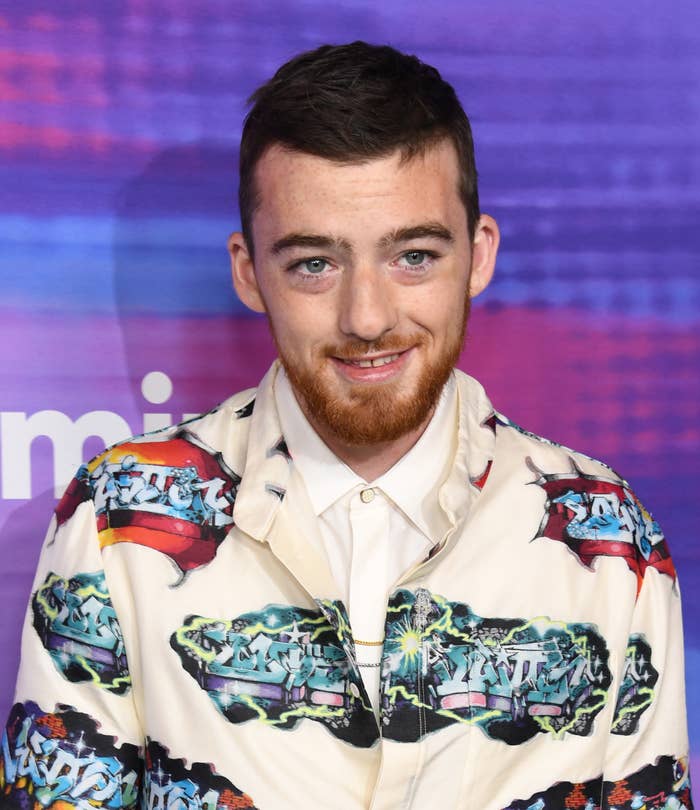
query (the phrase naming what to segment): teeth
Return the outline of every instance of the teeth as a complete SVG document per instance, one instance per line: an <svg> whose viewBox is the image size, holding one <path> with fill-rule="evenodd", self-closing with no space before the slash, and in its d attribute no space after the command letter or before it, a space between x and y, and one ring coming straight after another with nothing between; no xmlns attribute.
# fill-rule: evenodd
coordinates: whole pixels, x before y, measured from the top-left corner
<svg viewBox="0 0 700 810"><path fill-rule="evenodd" d="M382 366L395 361L399 356L399 354L396 354L371 360L348 361L353 365L363 368L376 367Z"/></svg>

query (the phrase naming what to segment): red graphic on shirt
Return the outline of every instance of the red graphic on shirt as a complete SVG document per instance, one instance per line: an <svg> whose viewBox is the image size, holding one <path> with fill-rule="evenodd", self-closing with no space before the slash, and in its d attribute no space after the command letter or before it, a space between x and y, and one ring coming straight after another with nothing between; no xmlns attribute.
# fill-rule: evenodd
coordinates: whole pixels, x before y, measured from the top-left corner
<svg viewBox="0 0 700 810"><path fill-rule="evenodd" d="M558 782L526 799L519 799L510 803L507 810L548 810L552 808L565 808L569 810L600 810L604 808L616 808L622 810L692 810L693 804L690 792L690 783L687 757L676 758L669 756L661 756L656 761L619 780L609 781L601 775L582 783Z"/></svg>
<svg viewBox="0 0 700 810"><path fill-rule="evenodd" d="M221 456L183 429L164 441L135 441L119 444L90 463L88 469L101 547L123 542L134 543L165 553L183 574L209 562L214 558L217 548L233 525L233 507L240 477L228 468Z"/></svg>
<svg viewBox="0 0 700 810"><path fill-rule="evenodd" d="M209 808L209 810L257 810L252 798L218 773L212 764L203 762L193 762L190 768L184 759L170 758L169 749L157 742L149 739L145 751L145 766L147 774L147 780L160 798L159 806L173 808ZM182 785L187 786L187 791L183 792Z"/></svg>
<svg viewBox="0 0 700 810"><path fill-rule="evenodd" d="M91 499L91 493L88 470L86 465L83 465L67 487L62 497L57 504L54 510L56 517L56 530L67 523L81 504Z"/></svg>
<svg viewBox="0 0 700 810"><path fill-rule="evenodd" d="M495 413L492 412L488 417L481 422L481 426L487 428L492 431L495 435L496 431L496 427L498 423L498 418Z"/></svg>
<svg viewBox="0 0 700 810"><path fill-rule="evenodd" d="M482 490L489 476L492 467L493 459L489 459L484 470L480 475L475 478L470 479L473 486L480 490Z"/></svg>
<svg viewBox="0 0 700 810"><path fill-rule="evenodd" d="M621 557L637 578L639 589L647 568L651 567L675 580L676 574L665 539L657 523L624 482L585 474L572 462L572 473L549 474L539 470L528 458L528 465L539 477L533 482L544 489L547 496L544 515L536 536L562 542L573 552L586 567L591 568L598 556Z"/></svg>

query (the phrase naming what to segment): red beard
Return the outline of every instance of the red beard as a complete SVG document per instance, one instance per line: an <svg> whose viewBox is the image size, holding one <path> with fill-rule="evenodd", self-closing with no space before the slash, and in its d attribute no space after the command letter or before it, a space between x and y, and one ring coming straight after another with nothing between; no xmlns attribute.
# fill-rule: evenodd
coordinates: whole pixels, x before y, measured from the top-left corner
<svg viewBox="0 0 700 810"><path fill-rule="evenodd" d="M410 391L402 391L401 381L353 385L348 395L340 398L327 379L327 375L305 366L287 356L273 333L282 364L304 411L311 422L324 427L345 444L360 446L394 441L420 427L427 419L436 405L442 390L461 353L470 306L468 299L461 325L434 364L421 369L420 376ZM420 334L403 336L394 334L369 342L354 340L338 345L328 345L322 348L322 357L358 357L364 354L406 350L410 347L422 348L427 340Z"/></svg>

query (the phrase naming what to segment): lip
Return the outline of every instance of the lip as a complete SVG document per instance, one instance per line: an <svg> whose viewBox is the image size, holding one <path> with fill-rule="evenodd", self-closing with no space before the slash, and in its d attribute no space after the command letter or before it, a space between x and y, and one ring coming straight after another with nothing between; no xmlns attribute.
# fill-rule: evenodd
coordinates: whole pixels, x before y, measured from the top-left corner
<svg viewBox="0 0 700 810"><path fill-rule="evenodd" d="M377 366L362 367L348 362L349 358L332 357L330 358L335 368L342 377L352 382L381 382L390 379L401 372L407 363L414 347L401 351L390 351L362 356L351 360L376 360L397 355L396 360Z"/></svg>

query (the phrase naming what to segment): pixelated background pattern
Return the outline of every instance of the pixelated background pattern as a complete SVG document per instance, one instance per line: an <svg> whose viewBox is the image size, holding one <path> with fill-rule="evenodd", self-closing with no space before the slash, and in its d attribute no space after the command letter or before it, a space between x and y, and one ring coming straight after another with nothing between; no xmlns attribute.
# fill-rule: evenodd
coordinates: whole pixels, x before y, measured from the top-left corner
<svg viewBox="0 0 700 810"><path fill-rule="evenodd" d="M0 249L0 547L3 608L0 621L0 715L6 715L12 700L21 622L34 565L56 494L83 455L86 459L110 441L208 408L235 390L254 384L274 355L262 320L247 315L232 293L224 239L237 225L237 146L246 96L282 61L301 49L354 38L391 43L434 63L456 87L474 124L483 209L498 217L503 235L497 277L475 309L462 366L484 381L497 407L521 425L608 461L628 478L666 532L684 590L689 704L694 749L700 750L700 552L696 540L700 444L700 271L700 6L691 0L662 4L639 0L522 3L510 0L489 4L348 1L196 2L136 0L114 5L72 0L59 4L30 0L0 9Z"/></svg>

